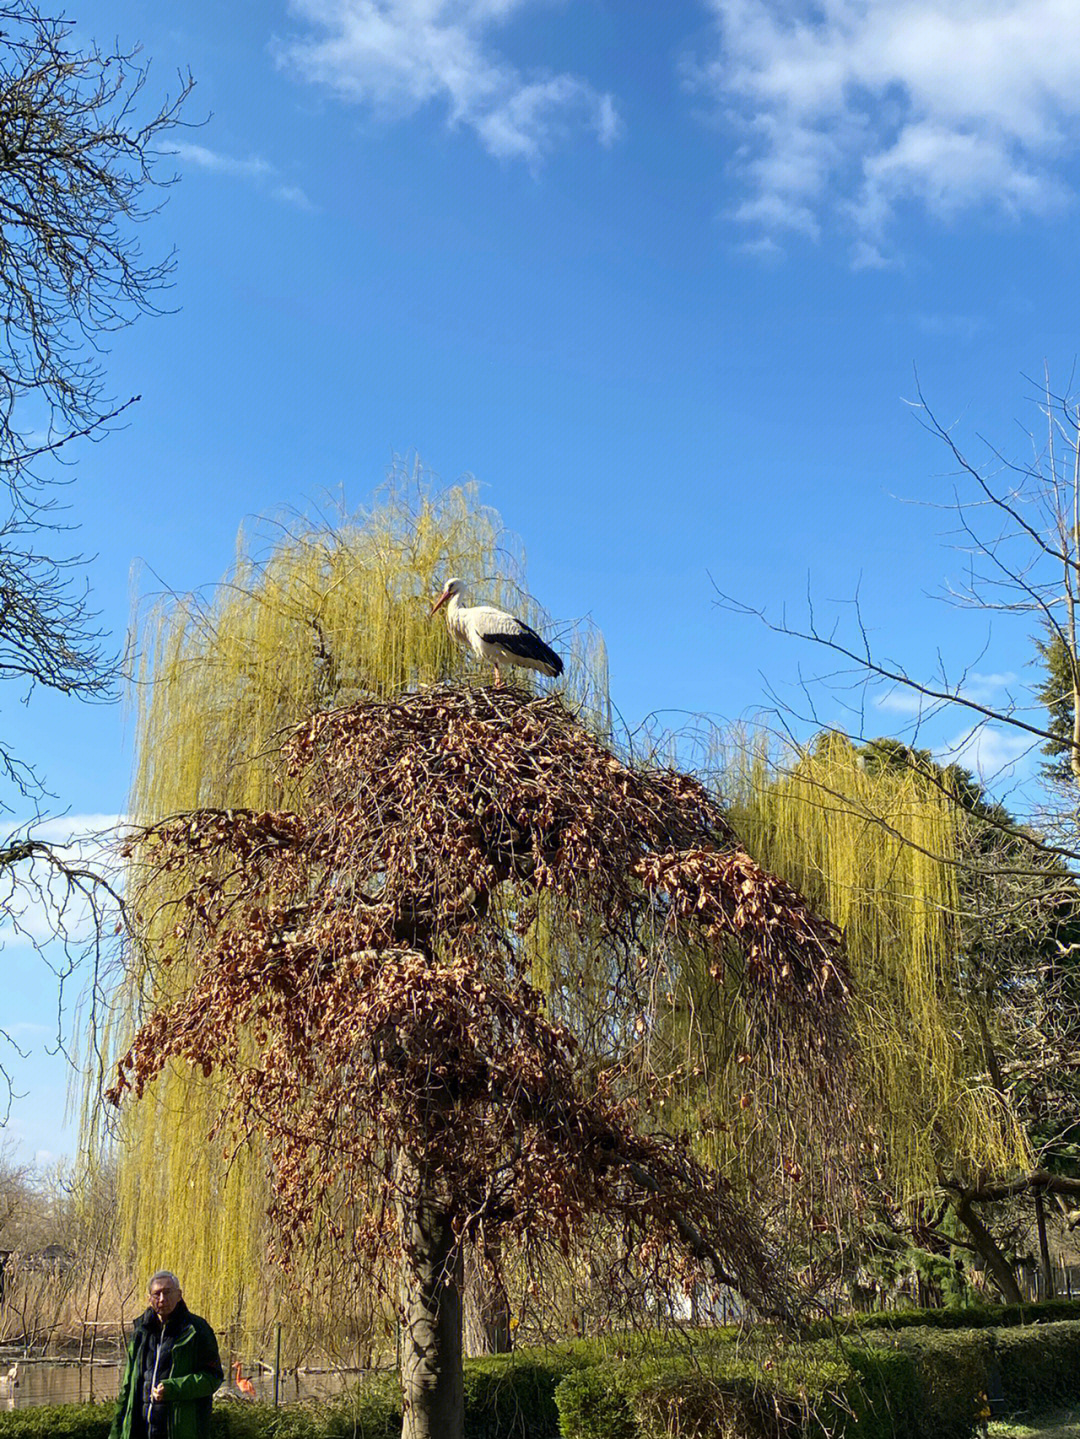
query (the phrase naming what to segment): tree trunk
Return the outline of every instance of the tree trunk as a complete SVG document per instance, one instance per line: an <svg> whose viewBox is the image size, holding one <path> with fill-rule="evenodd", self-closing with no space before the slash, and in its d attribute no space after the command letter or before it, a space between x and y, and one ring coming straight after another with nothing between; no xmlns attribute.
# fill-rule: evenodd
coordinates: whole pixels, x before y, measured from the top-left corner
<svg viewBox="0 0 1080 1439"><path fill-rule="evenodd" d="M1052 1300L1055 1296L1054 1275L1049 1253L1045 1217L1043 1191L1037 1187L1034 1191L1034 1199L1043 1281L1043 1300Z"/></svg>
<svg viewBox="0 0 1080 1439"><path fill-rule="evenodd" d="M968 1199L962 1198L956 1202L956 1215L968 1231L976 1248L996 1282L1006 1303L1022 1303L1022 1298L1018 1283L1011 1267L987 1228L974 1212Z"/></svg>
<svg viewBox="0 0 1080 1439"><path fill-rule="evenodd" d="M455 1244L449 1206L435 1193L422 1166L403 1156L398 1166L399 1184L398 1210L404 1254L402 1284L401 1380L404 1408L402 1439L463 1439L464 1404L460 1251Z"/></svg>
<svg viewBox="0 0 1080 1439"><path fill-rule="evenodd" d="M465 1351L470 1357L511 1352L512 1347L509 1299L504 1286L495 1272L485 1264L475 1245L470 1245L465 1253L464 1272L464 1321Z"/></svg>

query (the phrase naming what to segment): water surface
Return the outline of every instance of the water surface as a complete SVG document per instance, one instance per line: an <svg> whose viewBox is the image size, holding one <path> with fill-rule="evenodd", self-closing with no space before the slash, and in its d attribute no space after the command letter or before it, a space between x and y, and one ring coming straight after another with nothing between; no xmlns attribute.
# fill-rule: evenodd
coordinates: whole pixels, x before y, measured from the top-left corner
<svg viewBox="0 0 1080 1439"><path fill-rule="evenodd" d="M54 1360L27 1360L19 1359L19 1384L13 1388L0 1380L0 1411L25 1408L45 1404L69 1404L116 1398L123 1364L112 1362L91 1365L73 1362L61 1363ZM356 1380L356 1375L335 1371L323 1374L282 1375L280 1386L280 1403L291 1403L305 1398L326 1397L338 1392L347 1384ZM250 1375L256 1391L256 1400L244 1400L233 1384L231 1375L219 1392L219 1398L229 1392L239 1402L273 1403L273 1375L259 1373ZM11 1359L0 1360L0 1376L6 1373Z"/></svg>

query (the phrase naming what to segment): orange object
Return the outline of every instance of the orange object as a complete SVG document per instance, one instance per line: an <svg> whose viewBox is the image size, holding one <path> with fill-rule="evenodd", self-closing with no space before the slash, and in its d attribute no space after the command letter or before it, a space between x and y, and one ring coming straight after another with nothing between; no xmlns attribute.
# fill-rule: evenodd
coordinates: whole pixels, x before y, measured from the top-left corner
<svg viewBox="0 0 1080 1439"><path fill-rule="evenodd" d="M241 1369L243 1369L239 1361L234 1364L235 1385L245 1397L255 1399L255 1389L253 1384L250 1379L242 1375Z"/></svg>

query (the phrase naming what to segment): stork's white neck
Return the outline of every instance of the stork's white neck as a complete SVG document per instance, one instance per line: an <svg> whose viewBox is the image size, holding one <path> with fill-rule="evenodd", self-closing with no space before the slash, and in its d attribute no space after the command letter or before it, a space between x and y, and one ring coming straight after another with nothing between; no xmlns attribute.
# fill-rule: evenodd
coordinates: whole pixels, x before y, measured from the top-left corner
<svg viewBox="0 0 1080 1439"><path fill-rule="evenodd" d="M463 642L467 642L466 625L465 617L462 613L465 608L461 591L456 591L451 596L446 606L447 624L448 628L455 638Z"/></svg>

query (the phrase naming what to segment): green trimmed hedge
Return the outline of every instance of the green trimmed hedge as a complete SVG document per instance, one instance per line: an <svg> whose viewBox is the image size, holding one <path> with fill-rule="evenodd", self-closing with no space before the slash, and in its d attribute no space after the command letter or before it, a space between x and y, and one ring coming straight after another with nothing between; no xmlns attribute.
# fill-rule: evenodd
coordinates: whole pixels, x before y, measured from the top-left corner
<svg viewBox="0 0 1080 1439"><path fill-rule="evenodd" d="M1080 1319L1060 1320L1060 1305L1047 1306L1034 1316L1029 1305L1008 1324L978 1324L965 1330L926 1320L949 1311L883 1317L907 1321L886 1326L854 1325L847 1331L780 1347L764 1329L737 1338L731 1329L661 1336L619 1335L466 1363L466 1439L836 1439L974 1439L983 1396L1000 1380L1010 1410L1033 1414L1080 1401ZM215 1405L213 1439L399 1439L401 1406L393 1375L377 1375L340 1397L279 1407L232 1402ZM114 1406L107 1404L29 1408L0 1414L0 1439L106 1439Z"/></svg>
<svg viewBox="0 0 1080 1439"><path fill-rule="evenodd" d="M44 1405L0 1413L0 1434L25 1436L43 1439L107 1439L115 1407L113 1402L70 1405Z"/></svg>
<svg viewBox="0 0 1080 1439"><path fill-rule="evenodd" d="M999 1368L1002 1386L1011 1410L1033 1414L1080 1401L1080 1322L1048 1322L1033 1332L1031 1328L996 1331L994 1338L995 1357Z"/></svg>
<svg viewBox="0 0 1080 1439"><path fill-rule="evenodd" d="M915 1363L908 1354L864 1351L850 1357L831 1344L792 1350L769 1370L750 1358L712 1366L712 1373L691 1366L618 1364L610 1362L568 1375L556 1392L564 1439L730 1439L824 1439L824 1435L858 1434L859 1439L923 1439L923 1431L896 1424L896 1417L914 1412L920 1395Z"/></svg>
<svg viewBox="0 0 1080 1439"><path fill-rule="evenodd" d="M274 1408L265 1405L239 1402L214 1405L212 1439L400 1439L402 1418L397 1386L378 1376L349 1394L327 1401L310 1401Z"/></svg>
<svg viewBox="0 0 1080 1439"><path fill-rule="evenodd" d="M649 1361L605 1362L569 1375L555 1391L565 1439L796 1439L844 1436L848 1439L973 1439L985 1397L999 1378L1009 1409L1034 1414L1080 1400L1080 1322L1048 1319L1043 1324L962 1330L910 1324L889 1330L866 1329L838 1339L807 1342L752 1359L731 1348L680 1363L672 1354Z"/></svg>
<svg viewBox="0 0 1080 1439"><path fill-rule="evenodd" d="M865 1439L917 1439L924 1396L914 1356L897 1348L889 1349L845 1347L844 1357L851 1370L851 1379L824 1395L811 1414L807 1427L813 1437L851 1434Z"/></svg>
<svg viewBox="0 0 1080 1439"><path fill-rule="evenodd" d="M467 1362L465 1375L466 1439L560 1439L559 1418L554 1396L557 1385L569 1371L595 1363L604 1351L602 1345L588 1344L555 1346ZM400 1439L402 1419L400 1395L394 1375L373 1375L353 1390L329 1400L300 1402L275 1409L265 1404L220 1401L213 1409L212 1439ZM0 1436L24 1436L33 1439L106 1439L116 1405L114 1403L32 1407L0 1414Z"/></svg>
<svg viewBox="0 0 1080 1439"><path fill-rule="evenodd" d="M823 1336L833 1333L853 1333L881 1329L895 1330L913 1327L921 1327L952 1330L959 1329L998 1328L1072 1320L1080 1322L1080 1300L1059 1299L1036 1304L1002 1305L985 1305L939 1309L917 1309L890 1311L877 1311L816 1321L811 1327L812 1334Z"/></svg>
<svg viewBox="0 0 1080 1439"><path fill-rule="evenodd" d="M639 1429L624 1384L624 1366L616 1362L583 1369L566 1376L560 1383L556 1392L562 1439L635 1439Z"/></svg>
<svg viewBox="0 0 1080 1439"><path fill-rule="evenodd" d="M566 1376L555 1391L564 1439L685 1439L731 1435L743 1439L779 1439L783 1436L840 1432L853 1415L872 1418L867 1394L887 1392L880 1375L902 1369L901 1383L911 1383L912 1360L892 1355L866 1360L869 1378L853 1365L833 1341L791 1346L783 1351L750 1343L679 1354L673 1351L619 1361L612 1359ZM864 1431L872 1439L893 1435L892 1426L874 1422Z"/></svg>
<svg viewBox="0 0 1080 1439"><path fill-rule="evenodd" d="M989 1392L994 1355L994 1330L946 1331L924 1327L914 1327L899 1331L878 1331L872 1338L873 1345L909 1356L914 1372L914 1389L909 1411L905 1415L898 1398L892 1405L893 1413L902 1418L903 1426L897 1432L912 1435L912 1439L965 1439L974 1431L979 1405L979 1396Z"/></svg>
<svg viewBox="0 0 1080 1439"><path fill-rule="evenodd" d="M560 1439L559 1414L555 1398L557 1387L567 1374L588 1364L593 1356L587 1351L571 1344L547 1349L522 1350L514 1354L467 1361L465 1367L465 1439Z"/></svg>

